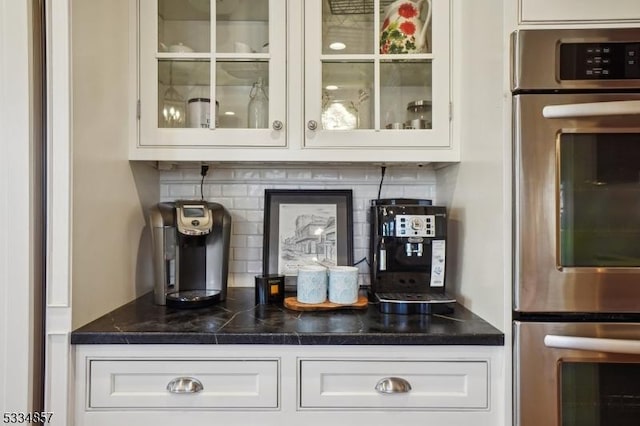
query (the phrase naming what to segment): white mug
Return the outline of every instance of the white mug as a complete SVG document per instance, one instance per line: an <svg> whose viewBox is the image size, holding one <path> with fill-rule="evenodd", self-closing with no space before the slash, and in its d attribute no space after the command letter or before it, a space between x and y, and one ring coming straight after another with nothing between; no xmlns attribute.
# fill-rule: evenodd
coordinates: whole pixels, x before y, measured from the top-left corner
<svg viewBox="0 0 640 426"><path fill-rule="evenodd" d="M336 266L329 269L329 288L328 293L330 302L338 304L352 304L357 302L358 298L358 292L359 288L358 283L358 268L351 266Z"/></svg>
<svg viewBox="0 0 640 426"><path fill-rule="evenodd" d="M297 282L297 299L299 303L316 304L325 302L327 297L327 269L322 266L308 265L310 266L302 266L298 269Z"/></svg>

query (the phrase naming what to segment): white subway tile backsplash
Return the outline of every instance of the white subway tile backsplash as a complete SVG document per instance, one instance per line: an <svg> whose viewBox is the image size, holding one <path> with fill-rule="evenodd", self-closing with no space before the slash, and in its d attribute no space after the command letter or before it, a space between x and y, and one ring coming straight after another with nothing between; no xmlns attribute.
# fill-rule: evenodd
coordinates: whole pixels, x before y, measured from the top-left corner
<svg viewBox="0 0 640 426"><path fill-rule="evenodd" d="M191 198L195 196L196 192L196 186L192 184L174 184L169 187L168 195L171 197L175 197L180 198L180 197Z"/></svg>
<svg viewBox="0 0 640 426"><path fill-rule="evenodd" d="M236 222L232 224L232 230L234 234L241 235L253 235L262 234L261 229L261 224L248 222Z"/></svg>
<svg viewBox="0 0 640 426"><path fill-rule="evenodd" d="M233 180L233 173L234 169L221 168L217 167L210 167L207 177L204 181L229 181Z"/></svg>
<svg viewBox="0 0 640 426"><path fill-rule="evenodd" d="M354 249L363 248L368 248L368 243L369 239L367 234L367 237L354 237L353 241L353 245Z"/></svg>
<svg viewBox="0 0 640 426"><path fill-rule="evenodd" d="M367 223L358 222L354 222L353 229L353 235L355 239L355 237L366 236L368 237L369 231L369 227Z"/></svg>
<svg viewBox="0 0 640 426"><path fill-rule="evenodd" d="M232 273L243 273L247 272L247 261L230 260L229 265L229 272Z"/></svg>
<svg viewBox="0 0 640 426"><path fill-rule="evenodd" d="M354 193L357 199L363 203L363 205L369 205L369 200L377 198L378 189L378 185L359 185L354 189Z"/></svg>
<svg viewBox="0 0 640 426"><path fill-rule="evenodd" d="M246 185L238 184L223 184L222 187L222 192L223 196L228 197L232 196L235 197L245 197L247 194L247 189Z"/></svg>
<svg viewBox="0 0 640 426"><path fill-rule="evenodd" d="M247 187L247 195L250 196L254 196L263 197L266 186L261 184L248 184Z"/></svg>
<svg viewBox="0 0 640 426"><path fill-rule="evenodd" d="M205 183L203 186L203 192L205 197L218 197L222 196L222 188L220 185L208 184Z"/></svg>
<svg viewBox="0 0 640 426"><path fill-rule="evenodd" d="M312 179L317 180L329 180L334 181L339 179L340 174L340 170L334 170L322 168L312 170Z"/></svg>
<svg viewBox="0 0 640 426"><path fill-rule="evenodd" d="M394 168L388 168L386 172L385 181L387 178L390 182L401 181L416 181L418 173L417 168L404 168L400 169Z"/></svg>
<svg viewBox="0 0 640 426"><path fill-rule="evenodd" d="M262 248L263 246L263 236L261 235L249 235L245 237L247 242L246 246L249 247L253 247Z"/></svg>
<svg viewBox="0 0 640 426"><path fill-rule="evenodd" d="M429 187L422 188L412 187L403 187L403 193L405 198L431 199L432 199L432 193Z"/></svg>
<svg viewBox="0 0 640 426"><path fill-rule="evenodd" d="M361 182L361 181L374 179L375 180L379 179L379 173L374 177L366 172L370 169L362 168L344 168L339 171L339 177L342 182L348 181Z"/></svg>
<svg viewBox="0 0 640 426"><path fill-rule="evenodd" d="M234 287L253 287L255 284L255 275L247 273L233 273L229 275L228 285Z"/></svg>
<svg viewBox="0 0 640 426"><path fill-rule="evenodd" d="M230 242L230 246L233 247L249 247L249 243L248 242L249 236L245 235L241 235L233 234L231 236Z"/></svg>
<svg viewBox="0 0 640 426"><path fill-rule="evenodd" d="M233 178L239 180L255 180L260 179L261 175L259 170L252 169L246 170L248 169L238 169L233 171Z"/></svg>
<svg viewBox="0 0 640 426"><path fill-rule="evenodd" d="M353 216L354 218L353 219L355 223L363 223L367 221L368 217L368 211L363 208L356 209L354 208Z"/></svg>
<svg viewBox="0 0 640 426"><path fill-rule="evenodd" d="M262 254L262 250L258 248L233 248L233 260L242 260L257 261L261 260Z"/></svg>
<svg viewBox="0 0 640 426"><path fill-rule="evenodd" d="M220 204L225 207L225 208L231 212L235 211L234 210L234 207L233 198L217 197L209 197L205 200L209 202L214 202Z"/></svg>
<svg viewBox="0 0 640 426"><path fill-rule="evenodd" d="M263 223L263 211L262 209L260 210L256 210L246 211L246 215L245 216L247 220L247 221Z"/></svg>
<svg viewBox="0 0 640 426"><path fill-rule="evenodd" d="M258 275L258 274L262 274L262 261L247 261L246 264L246 270L245 272Z"/></svg>
<svg viewBox="0 0 640 426"><path fill-rule="evenodd" d="M353 210L354 262L368 257L369 226L368 221L370 201L378 196L380 177L380 167L362 165L323 165L281 165L256 166L236 165L211 165L202 188L206 200L220 203L229 210L233 217L231 244L231 253L229 286L254 286L254 275L262 273L262 258L264 207L264 191L269 188L284 189L353 189ZM435 170L429 166L389 166L387 170L380 194L382 198L426 198L435 199L436 191ZM160 185L161 201L200 198L201 181L200 166L192 164L160 172ZM360 269L360 280L362 285L369 285L368 268L366 261L357 265Z"/></svg>
<svg viewBox="0 0 640 426"><path fill-rule="evenodd" d="M234 207L238 209L248 209L246 210L255 209L260 209L263 207L260 202L262 200L258 197L249 197L245 198L241 197L237 197L234 202Z"/></svg>
<svg viewBox="0 0 640 426"><path fill-rule="evenodd" d="M282 180L286 179L286 170L282 169L273 168L269 167L262 170L261 171L261 175L262 179L271 180Z"/></svg>
<svg viewBox="0 0 640 426"><path fill-rule="evenodd" d="M286 171L286 175L288 180L299 180L308 181L312 179L312 174L310 170L302 170L294 169L292 170L288 170Z"/></svg>

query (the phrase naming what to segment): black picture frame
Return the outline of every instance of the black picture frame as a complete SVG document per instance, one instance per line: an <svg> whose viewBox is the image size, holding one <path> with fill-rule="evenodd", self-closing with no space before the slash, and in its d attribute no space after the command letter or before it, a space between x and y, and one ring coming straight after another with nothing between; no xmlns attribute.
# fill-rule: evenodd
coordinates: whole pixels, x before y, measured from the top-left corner
<svg viewBox="0 0 640 426"><path fill-rule="evenodd" d="M352 190L319 190L265 189L263 244L263 274L285 274L285 286L290 289L296 285L296 275L293 271L298 264L322 264L328 267L332 264L344 266L353 264L353 197ZM312 260L315 253L319 256L316 260ZM316 226L316 231L312 231L312 226ZM315 241L313 235L319 235Z"/></svg>

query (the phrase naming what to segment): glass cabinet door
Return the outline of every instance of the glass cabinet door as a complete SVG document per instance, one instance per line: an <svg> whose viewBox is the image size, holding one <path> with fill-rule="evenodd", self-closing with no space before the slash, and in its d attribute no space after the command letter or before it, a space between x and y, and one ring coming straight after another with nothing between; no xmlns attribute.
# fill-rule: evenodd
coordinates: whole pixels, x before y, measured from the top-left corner
<svg viewBox="0 0 640 426"><path fill-rule="evenodd" d="M449 2L444 0L324 0L305 2L305 46L306 64L305 118L307 146L408 146L412 147L449 146Z"/></svg>
<svg viewBox="0 0 640 426"><path fill-rule="evenodd" d="M285 97L286 91L285 28L281 21L286 17L285 0L140 0L140 34L141 140L143 145L162 145L283 146L285 142Z"/></svg>

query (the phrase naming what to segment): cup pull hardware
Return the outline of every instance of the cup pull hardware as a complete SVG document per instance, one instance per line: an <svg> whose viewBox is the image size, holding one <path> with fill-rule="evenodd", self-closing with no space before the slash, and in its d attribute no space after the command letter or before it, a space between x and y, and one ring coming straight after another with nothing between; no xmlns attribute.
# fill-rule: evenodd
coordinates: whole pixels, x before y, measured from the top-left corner
<svg viewBox="0 0 640 426"><path fill-rule="evenodd" d="M192 394L201 392L204 388L202 384L199 380L192 377L177 377L172 380L167 384L166 388L170 393L181 394Z"/></svg>
<svg viewBox="0 0 640 426"><path fill-rule="evenodd" d="M412 389L411 384L406 380L402 378L398 377L387 377L379 380L377 383L375 389L378 393L385 394L409 393Z"/></svg>

